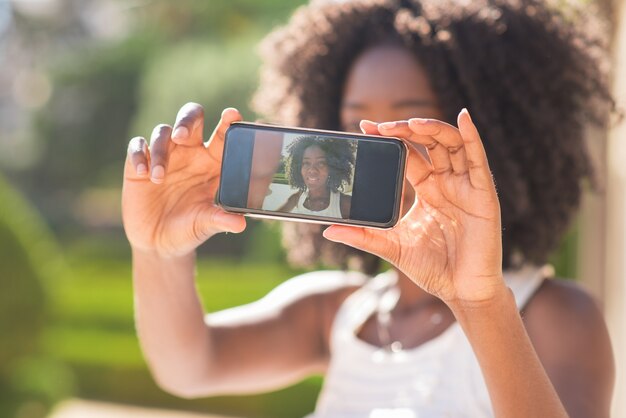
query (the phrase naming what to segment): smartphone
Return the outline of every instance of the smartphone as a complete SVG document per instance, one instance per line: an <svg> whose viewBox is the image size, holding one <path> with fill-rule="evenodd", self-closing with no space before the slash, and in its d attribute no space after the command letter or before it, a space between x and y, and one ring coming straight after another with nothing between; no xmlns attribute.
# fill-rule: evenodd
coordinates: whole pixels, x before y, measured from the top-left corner
<svg viewBox="0 0 626 418"><path fill-rule="evenodd" d="M332 224L344 224L383 228L393 227L399 220L407 151L406 145L398 138L238 122L232 124L226 132L217 202L225 210L254 217Z"/></svg>

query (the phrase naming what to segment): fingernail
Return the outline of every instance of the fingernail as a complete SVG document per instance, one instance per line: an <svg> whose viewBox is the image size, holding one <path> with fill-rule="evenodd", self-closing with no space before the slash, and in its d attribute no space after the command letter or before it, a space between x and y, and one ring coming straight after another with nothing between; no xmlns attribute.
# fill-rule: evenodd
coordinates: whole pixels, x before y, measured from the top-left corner
<svg viewBox="0 0 626 418"><path fill-rule="evenodd" d="M140 176L142 176L146 174L147 172L147 168L145 164L141 163L137 165L136 170L136 174Z"/></svg>
<svg viewBox="0 0 626 418"><path fill-rule="evenodd" d="M151 175L152 180L159 183L163 181L165 174L164 166L158 165L154 167L153 167Z"/></svg>
<svg viewBox="0 0 626 418"><path fill-rule="evenodd" d="M229 108L225 108L222 112L221 117L223 120L227 114L227 113L231 112L235 112L238 113L238 110L232 107L227 107Z"/></svg>
<svg viewBox="0 0 626 418"><path fill-rule="evenodd" d="M428 121L428 119L418 118L411 118L409 121L409 123L412 123L422 125L427 123Z"/></svg>
<svg viewBox="0 0 626 418"><path fill-rule="evenodd" d="M472 120L471 115L470 115L468 110L466 109L468 108L463 108L461 112L461 113L465 113L468 117L471 122Z"/></svg>
<svg viewBox="0 0 626 418"><path fill-rule="evenodd" d="M396 122L385 122L379 124L378 127L384 129L391 129L397 126Z"/></svg>
<svg viewBox="0 0 626 418"><path fill-rule="evenodd" d="M329 229L325 229L322 234L326 239L333 241L335 241L334 233L333 229L327 228Z"/></svg>
<svg viewBox="0 0 626 418"><path fill-rule="evenodd" d="M172 139L183 139L187 137L189 133L189 131L186 127L182 126L178 126L174 131L172 137Z"/></svg>

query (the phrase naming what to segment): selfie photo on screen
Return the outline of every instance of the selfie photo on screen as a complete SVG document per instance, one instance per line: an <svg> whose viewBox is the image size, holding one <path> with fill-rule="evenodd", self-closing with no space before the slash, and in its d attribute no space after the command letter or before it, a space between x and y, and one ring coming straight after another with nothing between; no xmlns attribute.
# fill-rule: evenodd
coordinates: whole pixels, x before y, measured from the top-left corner
<svg viewBox="0 0 626 418"><path fill-rule="evenodd" d="M225 134L222 168L216 202L223 208L234 213L240 213L253 217L276 218L307 222L338 223L390 229L399 219L407 146L398 138L355 134L343 132L266 125L238 122L231 125Z"/></svg>
<svg viewBox="0 0 626 418"><path fill-rule="evenodd" d="M289 213L322 216L332 218L348 218L350 214L351 198L354 175L357 145L355 141L342 138L331 138L312 135L284 134L280 158L276 166L276 170L266 191L261 209ZM268 147L276 150L275 146L267 146L266 138L255 138L255 148L251 172L251 177L261 177L257 174L263 172L264 168L276 161L276 152L267 151ZM254 158L261 153L260 148L264 149L265 158ZM249 192L249 206L253 203L250 197L255 195ZM264 147L257 146L257 141L263 141Z"/></svg>

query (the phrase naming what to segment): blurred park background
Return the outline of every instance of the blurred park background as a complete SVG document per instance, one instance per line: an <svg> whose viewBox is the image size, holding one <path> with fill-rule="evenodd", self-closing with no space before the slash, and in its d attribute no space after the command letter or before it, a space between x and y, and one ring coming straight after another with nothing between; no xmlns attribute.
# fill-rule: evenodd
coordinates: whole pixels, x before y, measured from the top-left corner
<svg viewBox="0 0 626 418"><path fill-rule="evenodd" d="M190 100L203 104L206 112L206 132L211 130L224 106L236 106L248 120L256 119L247 104L257 82L258 59L254 47L272 27L285 22L294 9L307 0L0 0L0 418L34 418L47 416L54 404L64 399L75 398L248 417L299 417L312 410L322 379L313 377L291 388L265 395L194 400L180 400L159 390L148 373L135 336L129 249L121 226L120 207L121 177L128 139L137 135L148 136L154 124L171 123L179 107ZM615 260L624 258L623 197L610 192L625 185L623 169L613 174L611 159L624 157L624 145L609 150L615 133L596 132L598 162L605 186L587 198L582 216L552 259L559 275L583 280L616 319L620 314L615 307L623 301L623 284L600 277L623 277L624 266ZM282 281L299 272L288 267L280 246L278 225L251 221L245 234L214 237L200 250L198 285L206 308L211 311L256 300ZM620 2L600 4L614 24L606 30L612 34L617 52ZM617 342L624 340L623 325L611 325Z"/></svg>

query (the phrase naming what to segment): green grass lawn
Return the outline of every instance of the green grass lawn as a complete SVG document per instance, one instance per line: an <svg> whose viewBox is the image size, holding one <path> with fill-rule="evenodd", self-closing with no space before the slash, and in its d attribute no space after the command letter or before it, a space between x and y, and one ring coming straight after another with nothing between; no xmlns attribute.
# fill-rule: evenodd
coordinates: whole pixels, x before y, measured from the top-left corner
<svg viewBox="0 0 626 418"><path fill-rule="evenodd" d="M77 395L95 399L178 408L253 417L291 417L302 416L312 409L321 383L321 378L312 378L285 390L265 395L241 397L224 397L193 401L177 399L160 391L150 377L141 354L135 333L133 319L133 302L130 260L126 257L81 254L67 258L71 273L56 280L51 288L53 302L51 323L44 335L44 345L47 352L64 363L74 372ZM299 273L279 263L243 263L226 260L200 259L198 265L198 288L207 311L214 311L254 301L263 296L281 282Z"/></svg>
<svg viewBox="0 0 626 418"><path fill-rule="evenodd" d="M115 365L122 364L136 366L143 364L136 341L133 319L133 305L132 284L129 260L104 260L100 257L96 260L83 259L70 262L72 275L56 280L53 289L53 324L47 331L45 341L48 351L61 358L79 362ZM229 261L204 259L198 262L198 289L207 311L215 311L257 300L283 281L297 273L289 268L275 264L245 264Z"/></svg>

